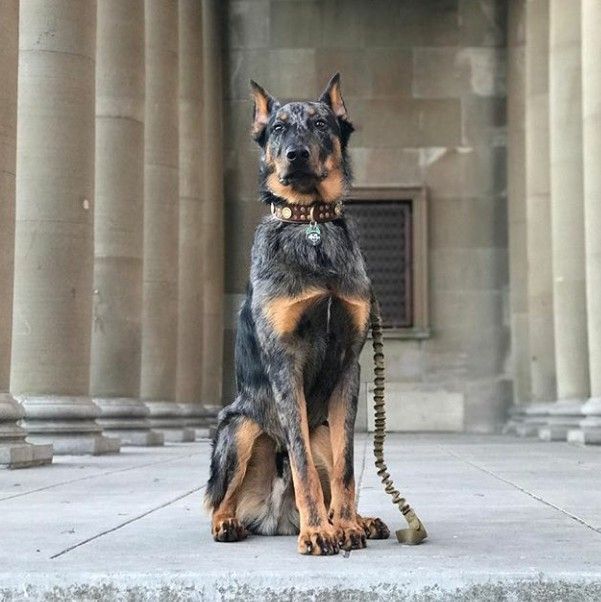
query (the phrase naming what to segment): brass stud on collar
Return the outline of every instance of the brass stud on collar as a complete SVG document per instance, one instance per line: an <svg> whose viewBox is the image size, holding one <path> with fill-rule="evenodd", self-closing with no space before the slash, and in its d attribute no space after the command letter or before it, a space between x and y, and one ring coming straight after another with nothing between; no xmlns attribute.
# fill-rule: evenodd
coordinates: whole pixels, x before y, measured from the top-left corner
<svg viewBox="0 0 601 602"><path fill-rule="evenodd" d="M292 210L288 207L284 207L282 210L282 215L284 218L285 219L290 219L292 216Z"/></svg>

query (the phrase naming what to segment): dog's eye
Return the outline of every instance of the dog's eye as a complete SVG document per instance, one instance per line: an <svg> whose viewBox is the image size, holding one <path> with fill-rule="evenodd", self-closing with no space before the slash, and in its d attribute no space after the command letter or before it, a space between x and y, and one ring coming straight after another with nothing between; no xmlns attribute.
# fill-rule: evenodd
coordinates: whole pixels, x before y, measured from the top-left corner
<svg viewBox="0 0 601 602"><path fill-rule="evenodd" d="M278 133L283 131L284 129L284 125L280 123L278 123L273 126L273 132L274 132Z"/></svg>
<svg viewBox="0 0 601 602"><path fill-rule="evenodd" d="M325 129L327 125L325 121L320 119L319 119L315 121L315 126L319 129Z"/></svg>

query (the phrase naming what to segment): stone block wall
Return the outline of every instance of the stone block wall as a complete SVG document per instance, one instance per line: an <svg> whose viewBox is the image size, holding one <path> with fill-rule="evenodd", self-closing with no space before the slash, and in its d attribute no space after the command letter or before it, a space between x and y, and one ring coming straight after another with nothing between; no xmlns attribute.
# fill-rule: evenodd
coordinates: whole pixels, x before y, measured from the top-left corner
<svg viewBox="0 0 601 602"><path fill-rule="evenodd" d="M505 109L506 3L502 0L345 0L232 0L227 3L224 71L226 264L225 268L226 316L224 401L228 404L234 395L233 348L236 314L246 285L254 226L267 209L257 201L257 150L249 135L251 112L248 90L249 77L256 80L281 99L315 99L333 72L341 71L346 104L357 129L351 141L356 186L427 186L429 205L429 294L432 337L424 340L386 339L392 429L448 430L493 431L502 423L512 395L508 376L509 337L506 180L506 113ZM365 349L362 374L363 384L359 425L365 427L371 368L370 349ZM427 398L431 421L416 415ZM440 400L440 416L436 414L436 399Z"/></svg>

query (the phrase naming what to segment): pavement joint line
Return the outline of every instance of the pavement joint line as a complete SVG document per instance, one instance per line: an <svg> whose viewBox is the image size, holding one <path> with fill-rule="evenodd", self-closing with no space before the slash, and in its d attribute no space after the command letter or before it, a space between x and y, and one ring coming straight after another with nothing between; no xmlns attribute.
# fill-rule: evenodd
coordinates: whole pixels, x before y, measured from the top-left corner
<svg viewBox="0 0 601 602"><path fill-rule="evenodd" d="M356 487L356 498L355 503L356 511L358 510L360 497L361 488L365 469L366 461L367 444L369 440L369 435L364 440L361 458L361 465L359 470L359 474ZM348 559L353 551L351 550L345 550L342 555L344 559Z"/></svg>
<svg viewBox="0 0 601 602"><path fill-rule="evenodd" d="M363 485L363 480L365 469L366 464L367 444L369 440L369 437L365 437L364 444L363 442L363 447L361 463L356 491L356 505L358 508L360 498L362 483Z"/></svg>
<svg viewBox="0 0 601 602"><path fill-rule="evenodd" d="M513 487L521 492L551 508L556 510L585 527L601 535L601 529L592 525L585 520L558 506L536 494L531 492L514 482L499 475L476 463L463 457L455 452L441 445L438 446L450 455L500 481Z"/></svg>
<svg viewBox="0 0 601 602"><path fill-rule="evenodd" d="M176 461L187 458L206 453L206 451L202 451L194 452L175 457L133 466L118 469L81 477L56 483L27 491L9 495L4 497L0 497L0 502L6 501L20 497L59 487L81 481L98 478L124 472Z"/></svg>
<svg viewBox="0 0 601 602"><path fill-rule="evenodd" d="M73 550L102 537L108 534L112 533L149 515L189 496L204 489L206 485L202 485L186 492L153 508L141 514L103 531L85 539L51 556L50 559L53 560L66 554Z"/></svg>

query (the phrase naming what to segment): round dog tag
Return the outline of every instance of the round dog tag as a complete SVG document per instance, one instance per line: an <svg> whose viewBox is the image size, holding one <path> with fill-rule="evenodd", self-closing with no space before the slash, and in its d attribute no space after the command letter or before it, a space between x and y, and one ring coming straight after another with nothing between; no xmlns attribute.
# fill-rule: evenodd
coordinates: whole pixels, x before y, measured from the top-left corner
<svg viewBox="0 0 601 602"><path fill-rule="evenodd" d="M319 245L321 241L321 234L319 226L315 223L308 225L305 231L306 237L313 246Z"/></svg>

